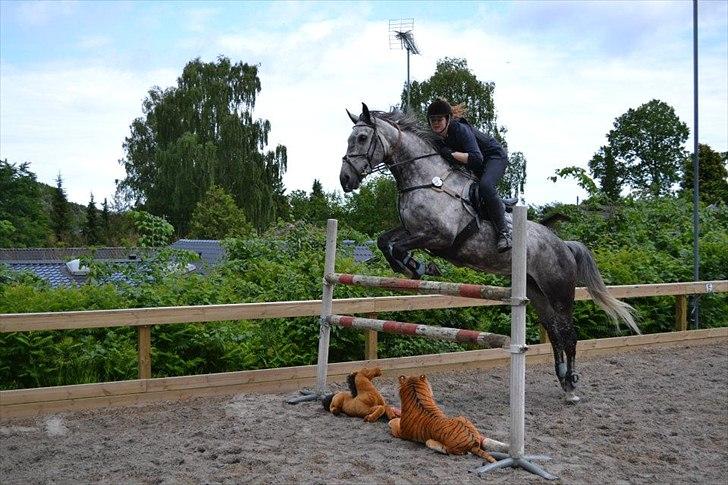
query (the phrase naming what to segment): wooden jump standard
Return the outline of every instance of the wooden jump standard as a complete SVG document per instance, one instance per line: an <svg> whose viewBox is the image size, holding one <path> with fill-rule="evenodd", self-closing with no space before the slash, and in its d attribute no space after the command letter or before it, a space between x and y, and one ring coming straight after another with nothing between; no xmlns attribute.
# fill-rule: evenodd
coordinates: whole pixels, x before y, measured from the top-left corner
<svg viewBox="0 0 728 485"><path fill-rule="evenodd" d="M526 456L524 451L525 435L525 353L528 349L525 343L526 287L526 207L517 205L513 212L513 233L511 289L480 285L410 280L334 273L337 241L337 219L327 220L327 234L318 356L316 389L312 391L301 391L301 395L288 400L290 404L321 399L327 391L326 386L330 332L331 324L347 327L367 328L401 334L453 340L466 338L470 341L507 343L507 337L481 332L460 333L458 329L431 327L425 325L360 318L332 314L333 289L336 284L344 284L400 290L444 294L493 300L507 299L511 307L511 332L510 345L507 350L511 354L510 391L510 439L508 454L493 453L500 461L479 468L475 471L479 476L491 470L507 467L521 468L550 480L558 479L531 461L549 458L542 456Z"/></svg>

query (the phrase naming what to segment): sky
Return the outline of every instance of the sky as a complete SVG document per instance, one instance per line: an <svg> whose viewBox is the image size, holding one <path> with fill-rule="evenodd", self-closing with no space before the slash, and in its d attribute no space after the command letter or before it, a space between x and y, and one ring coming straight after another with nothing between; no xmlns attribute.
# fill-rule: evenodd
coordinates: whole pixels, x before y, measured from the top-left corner
<svg viewBox="0 0 728 485"><path fill-rule="evenodd" d="M338 177L351 125L345 110L359 113L363 101L372 109L387 110L398 103L406 78L406 52L389 46L389 19L414 18L414 36L422 54L410 57L410 79L424 81L433 75L437 61L445 57L464 58L479 80L495 82L495 102L499 124L506 127L509 150L524 152L527 162L526 203L572 202L587 195L572 181L549 182L556 169L570 165L585 166L606 139L616 117L655 98L670 104L692 132L685 149L693 147L693 32L692 1L671 1L355 2L198 2L0 1L0 158L13 163L28 162L40 181L53 185L60 172L70 200L86 205L92 192L96 201L113 198L116 180L125 178L123 143L133 119L142 116L142 103L151 87L173 87L185 64L196 57L209 62L220 56L257 65L262 86L253 116L271 121L270 149L281 143L288 148L288 170L283 180L287 190L309 190L317 178L327 191L341 190ZM719 151L728 151L728 0L699 1L699 141Z"/></svg>

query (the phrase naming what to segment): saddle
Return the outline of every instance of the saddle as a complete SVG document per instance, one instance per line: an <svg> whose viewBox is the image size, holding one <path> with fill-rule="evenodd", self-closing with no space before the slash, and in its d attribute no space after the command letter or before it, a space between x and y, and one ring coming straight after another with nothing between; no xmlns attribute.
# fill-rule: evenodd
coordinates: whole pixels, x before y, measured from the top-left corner
<svg viewBox="0 0 728 485"><path fill-rule="evenodd" d="M481 220L489 220L486 213L482 209L480 202L479 189L479 183L475 181L470 184L468 195L468 201L478 214ZM505 211L508 213L512 213L514 207L518 201L518 197L514 197L510 198L503 198L501 199L505 207Z"/></svg>
<svg viewBox="0 0 728 485"><path fill-rule="evenodd" d="M457 252L465 241L473 235L478 229L481 221L490 221L486 213L481 206L479 192L479 182L473 181L468 190L468 200L462 200L472 206L476 215L472 219L457 235L450 248L443 251L439 251L439 255L444 256L448 254ZM518 200L517 196L512 198L503 198L501 199L505 207L506 212L511 213Z"/></svg>

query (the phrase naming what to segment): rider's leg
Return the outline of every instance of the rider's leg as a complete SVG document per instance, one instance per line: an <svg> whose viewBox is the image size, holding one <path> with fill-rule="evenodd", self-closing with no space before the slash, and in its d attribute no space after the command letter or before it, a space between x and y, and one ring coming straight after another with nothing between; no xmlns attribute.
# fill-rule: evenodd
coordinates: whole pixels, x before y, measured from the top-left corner
<svg viewBox="0 0 728 485"><path fill-rule="evenodd" d="M503 176L507 163L507 159L503 157L498 156L496 157L490 157L485 160L485 168L479 184L481 204L485 206L485 210L497 233L497 245L499 252L505 252L511 248L511 234L505 220L505 211L503 203L500 196L497 191L496 185Z"/></svg>

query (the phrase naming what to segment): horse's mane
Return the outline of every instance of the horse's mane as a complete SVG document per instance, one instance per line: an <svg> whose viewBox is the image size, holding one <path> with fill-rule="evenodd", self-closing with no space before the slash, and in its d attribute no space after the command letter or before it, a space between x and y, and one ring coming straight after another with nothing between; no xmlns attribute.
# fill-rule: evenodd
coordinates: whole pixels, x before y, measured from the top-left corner
<svg viewBox="0 0 728 485"><path fill-rule="evenodd" d="M426 126L413 114L407 114L397 109L395 109L389 112L377 111L370 112L374 117L396 124L402 131L412 133L425 141L434 147L437 146L438 137L430 128Z"/></svg>

